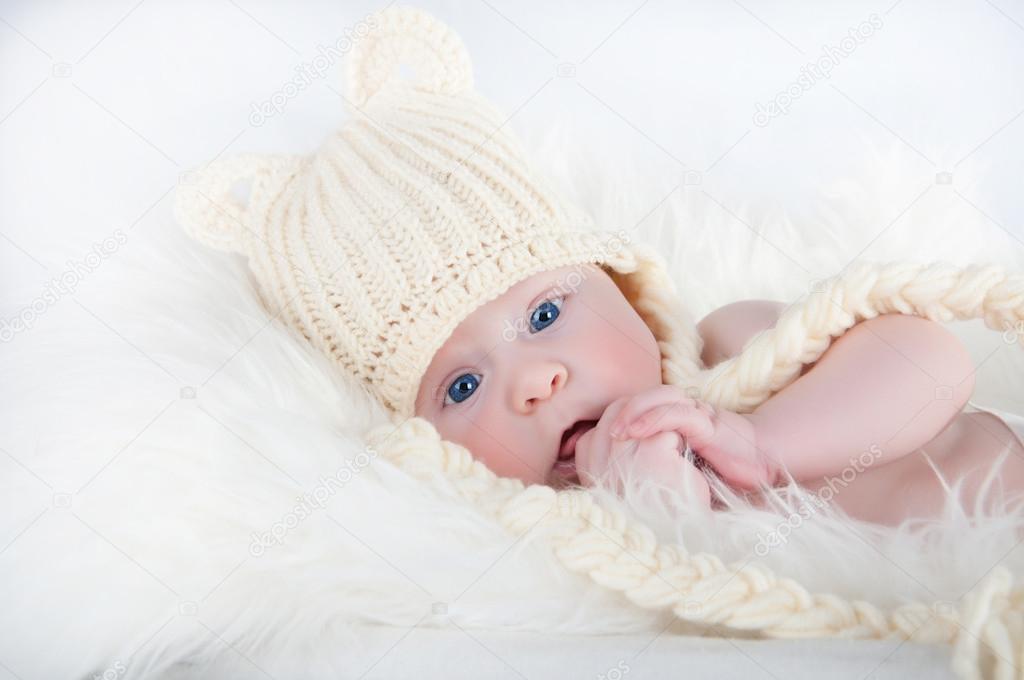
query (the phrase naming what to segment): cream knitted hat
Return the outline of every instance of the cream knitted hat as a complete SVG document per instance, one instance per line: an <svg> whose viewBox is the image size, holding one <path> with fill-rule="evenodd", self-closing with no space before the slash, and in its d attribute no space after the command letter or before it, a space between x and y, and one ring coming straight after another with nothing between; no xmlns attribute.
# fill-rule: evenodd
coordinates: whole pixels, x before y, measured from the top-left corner
<svg viewBox="0 0 1024 680"><path fill-rule="evenodd" d="M691 385L699 372L701 343L692 319L677 301L662 258L650 248L631 242L629 233L594 231L589 217L554 193L526 162L520 144L506 128L508 120L473 89L471 61L457 33L424 12L409 8L389 8L373 16L372 29L356 42L348 60L346 101L353 116L311 156L241 156L209 163L190 174L177 193L176 216L191 236L213 247L244 254L259 285L262 301L360 382L398 419L412 416L419 383L435 352L469 313L534 273L589 261L603 267L652 330L662 351L664 382ZM232 188L241 181L252 182L246 206L233 197ZM416 70L411 82L396 73L403 62Z"/></svg>

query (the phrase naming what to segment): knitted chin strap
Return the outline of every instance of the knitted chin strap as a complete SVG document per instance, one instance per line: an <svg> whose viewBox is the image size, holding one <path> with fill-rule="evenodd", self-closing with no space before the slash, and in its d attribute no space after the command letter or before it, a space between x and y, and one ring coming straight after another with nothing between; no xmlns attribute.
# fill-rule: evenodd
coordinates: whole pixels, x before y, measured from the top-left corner
<svg viewBox="0 0 1024 680"><path fill-rule="evenodd" d="M366 437L377 452L413 476L428 482L442 474L466 501L489 513L516 537L542 526L550 529L552 551L569 570L587 575L598 584L621 593L642 609L669 610L688 623L724 626L726 635L756 632L775 638L805 637L904 638L918 642L952 644L952 669L961 678L1024 678L1024 591L1005 566L999 565L954 608L945 603L909 603L887 612L868 602L847 600L827 593L811 593L792 579L778 577L756 560L728 565L708 553L690 554L680 546L659 543L650 527L597 504L594 495L586 489L555 490L543 485L526 486L518 480L498 477L460 445L442 439L430 421L415 416L399 424L374 427ZM1008 274L995 265L960 268L948 264L872 263L857 261L843 274L824 281L821 291L790 307L778 320L776 326L750 339L739 355L699 374L699 398L722 408L748 413L797 377L803 365L818 360L831 340L860 321L893 311L943 322L981 318L989 328L1006 332L1024 320L1024 274Z"/></svg>

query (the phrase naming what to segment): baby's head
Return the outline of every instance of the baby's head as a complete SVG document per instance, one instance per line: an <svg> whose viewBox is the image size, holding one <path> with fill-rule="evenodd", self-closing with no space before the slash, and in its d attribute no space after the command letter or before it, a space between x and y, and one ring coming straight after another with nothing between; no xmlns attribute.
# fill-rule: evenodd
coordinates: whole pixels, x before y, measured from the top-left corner
<svg viewBox="0 0 1024 680"><path fill-rule="evenodd" d="M548 483L563 431L577 420L596 420L611 402L663 383L694 384L701 370L699 334L677 299L661 256L626 230L596 231L591 218L531 167L504 114L474 90L471 61L460 38L447 26L417 9L390 7L372 16L373 31L355 43L348 58L346 99L355 114L312 155L246 154L215 160L194 171L178 188L175 212L188 234L213 247L245 256L267 310L300 333L381 404L396 425L418 415L433 424L442 437L463 445L497 474L531 483ZM411 81L399 75L401 64L414 66Z"/></svg>
<svg viewBox="0 0 1024 680"><path fill-rule="evenodd" d="M443 438L463 445L498 475L557 486L567 482L553 471L564 431L578 420L598 420L610 402L662 384L661 356L655 337L605 270L590 263L540 272L518 282L501 295L477 308L458 325L434 356L420 382L414 413L432 422Z"/></svg>

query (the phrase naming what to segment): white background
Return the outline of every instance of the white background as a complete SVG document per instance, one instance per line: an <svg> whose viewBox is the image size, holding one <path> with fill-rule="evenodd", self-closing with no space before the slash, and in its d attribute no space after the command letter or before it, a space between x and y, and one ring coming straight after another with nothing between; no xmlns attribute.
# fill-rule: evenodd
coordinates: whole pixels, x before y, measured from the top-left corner
<svg viewBox="0 0 1024 680"><path fill-rule="evenodd" d="M456 29L473 55L477 88L513 116L508 125L528 139L552 130L604 151L609 165L636 158L645 171L670 179L692 168L706 173L703 187L725 206L766 196L798 216L825 182L862 173L865 144L898 145L903 162L895 187L909 201L941 171L954 172L952 209L986 217L994 228L984 235L1022 250L1024 151L1024 2L978 0L835 3L732 2L532 3L492 1L420 3ZM321 47L332 44L382 3L145 0L121 2L0 3L0 150L0 268L5 309L16 309L38 295L44 283L118 227L139 237L169 209L171 192L181 172L224 152L312 150L343 118L344 70L340 60L259 128L249 124L251 106L278 92ZM752 122L756 102L765 103L796 80L804 67L873 13L883 22L881 28L763 129ZM984 168L983 185L957 185L958 171ZM575 64L575 77L558 78L559 63Z"/></svg>

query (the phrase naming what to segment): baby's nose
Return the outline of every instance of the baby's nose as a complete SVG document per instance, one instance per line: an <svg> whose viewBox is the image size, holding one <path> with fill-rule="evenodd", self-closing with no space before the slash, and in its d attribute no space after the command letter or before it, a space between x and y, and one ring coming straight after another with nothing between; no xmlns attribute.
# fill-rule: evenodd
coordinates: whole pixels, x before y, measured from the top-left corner
<svg viewBox="0 0 1024 680"><path fill-rule="evenodd" d="M554 362L544 362L527 367L523 369L517 381L514 396L516 409L522 413L527 413L535 409L539 403L547 400L564 387L567 381L568 373L564 365Z"/></svg>

